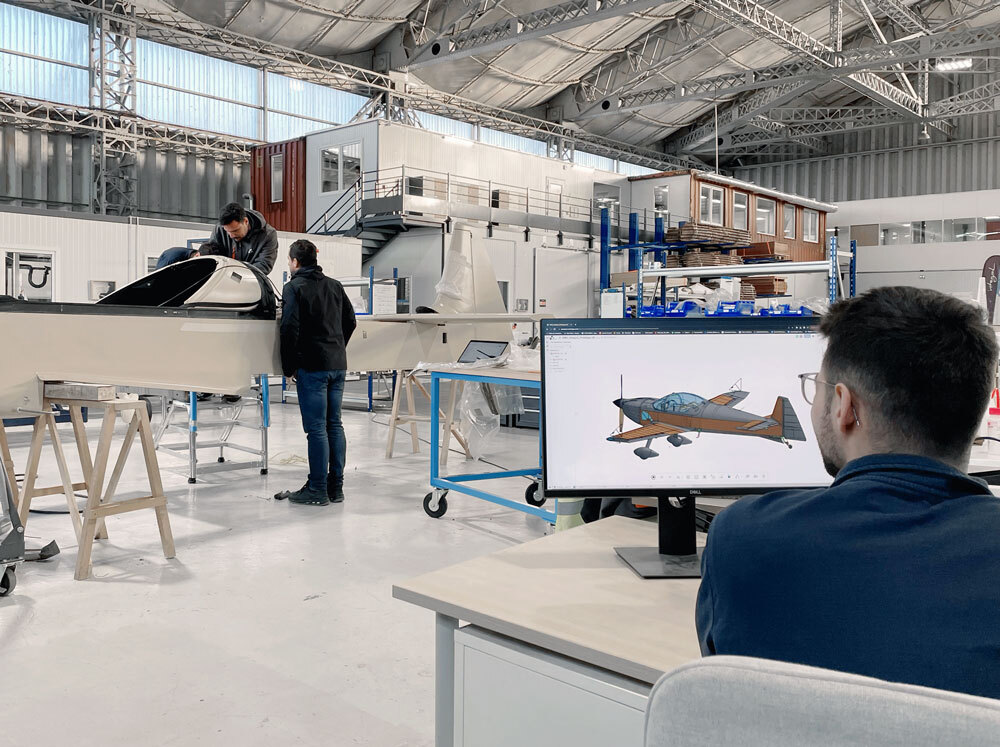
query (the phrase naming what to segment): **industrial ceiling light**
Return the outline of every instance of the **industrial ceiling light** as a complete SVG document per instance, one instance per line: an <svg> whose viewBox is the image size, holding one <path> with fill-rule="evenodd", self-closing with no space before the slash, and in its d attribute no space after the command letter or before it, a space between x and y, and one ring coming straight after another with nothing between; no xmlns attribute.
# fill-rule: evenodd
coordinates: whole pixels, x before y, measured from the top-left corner
<svg viewBox="0 0 1000 747"><path fill-rule="evenodd" d="M923 141L929 141L931 138L928 128L926 124L924 124L921 129L919 135L919 139Z"/></svg>
<svg viewBox="0 0 1000 747"><path fill-rule="evenodd" d="M935 70L941 72L946 72L964 70L968 70L972 68L974 61L970 58L956 58L954 59L939 59L935 66Z"/></svg>

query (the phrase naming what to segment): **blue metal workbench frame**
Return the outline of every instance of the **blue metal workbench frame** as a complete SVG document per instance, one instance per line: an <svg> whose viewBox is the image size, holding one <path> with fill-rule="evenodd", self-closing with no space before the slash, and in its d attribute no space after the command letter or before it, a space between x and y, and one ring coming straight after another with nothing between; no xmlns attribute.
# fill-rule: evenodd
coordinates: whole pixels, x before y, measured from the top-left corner
<svg viewBox="0 0 1000 747"><path fill-rule="evenodd" d="M431 429L430 484L437 494L441 491L453 491L536 516L555 525L559 503L555 499L552 511L522 503L471 487L465 483L494 479L516 477L530 477L540 482L542 472L541 433L539 429L539 462L537 467L491 472L441 476L440 471L441 426L440 417L440 385L443 380L461 381L512 386L541 390L541 382L533 379L523 379L491 376L487 374L476 374L458 371L451 372L431 371ZM438 495L439 501L444 496Z"/></svg>

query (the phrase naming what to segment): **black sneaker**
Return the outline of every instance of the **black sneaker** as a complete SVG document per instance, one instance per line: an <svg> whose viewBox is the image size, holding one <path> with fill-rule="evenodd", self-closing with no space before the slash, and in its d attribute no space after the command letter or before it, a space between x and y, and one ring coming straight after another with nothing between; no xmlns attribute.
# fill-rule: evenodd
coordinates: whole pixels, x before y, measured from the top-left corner
<svg viewBox="0 0 1000 747"><path fill-rule="evenodd" d="M240 395L223 395L222 398L223 401L228 404L234 404L240 402L242 398Z"/></svg>
<svg viewBox="0 0 1000 747"><path fill-rule="evenodd" d="M331 474L328 476L327 491L328 498L331 503L340 503L344 501L344 495L342 483L338 485Z"/></svg>
<svg viewBox="0 0 1000 747"><path fill-rule="evenodd" d="M288 497L289 502L304 505L328 505L330 502L326 492L313 490L307 485L300 490L290 494Z"/></svg>

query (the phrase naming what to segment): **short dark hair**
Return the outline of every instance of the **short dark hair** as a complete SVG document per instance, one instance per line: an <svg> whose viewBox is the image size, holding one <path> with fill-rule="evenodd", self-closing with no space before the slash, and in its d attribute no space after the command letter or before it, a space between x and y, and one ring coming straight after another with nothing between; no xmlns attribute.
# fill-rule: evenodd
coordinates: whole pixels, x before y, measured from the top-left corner
<svg viewBox="0 0 1000 747"><path fill-rule="evenodd" d="M829 341L822 365L831 383L844 382L867 406L875 437L887 446L910 449L922 454L957 459L967 453L986 409L995 378L998 356L997 338L977 307L937 291L902 286L877 288L858 297L835 303L821 321L820 331Z"/></svg>
<svg viewBox="0 0 1000 747"><path fill-rule="evenodd" d="M246 210L238 203L233 202L226 205L221 212L219 220L220 225L226 226L234 222L241 222L247 218Z"/></svg>
<svg viewBox="0 0 1000 747"><path fill-rule="evenodd" d="M300 265L304 267L317 265L318 249L311 241L304 239L299 239L292 243L289 250L289 257L298 261Z"/></svg>

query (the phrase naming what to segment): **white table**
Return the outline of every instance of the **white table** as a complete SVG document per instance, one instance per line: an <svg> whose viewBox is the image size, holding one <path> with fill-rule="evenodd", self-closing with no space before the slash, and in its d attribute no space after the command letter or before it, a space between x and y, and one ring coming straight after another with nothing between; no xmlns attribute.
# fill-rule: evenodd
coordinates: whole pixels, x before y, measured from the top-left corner
<svg viewBox="0 0 1000 747"><path fill-rule="evenodd" d="M394 597L436 612L436 745L449 747L455 743L456 663L456 637L460 620L488 633L507 637L521 654L536 651L546 667L558 668L575 677L575 666L619 687L645 693L664 672L700 656L694 614L699 579L642 580L615 555L614 546L656 546L656 524L622 517L612 517L436 571L392 587ZM589 712L583 707L577 717L586 720Z"/></svg>

